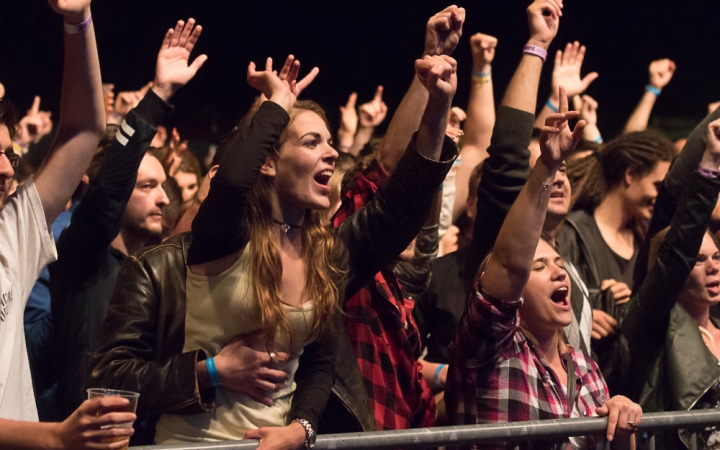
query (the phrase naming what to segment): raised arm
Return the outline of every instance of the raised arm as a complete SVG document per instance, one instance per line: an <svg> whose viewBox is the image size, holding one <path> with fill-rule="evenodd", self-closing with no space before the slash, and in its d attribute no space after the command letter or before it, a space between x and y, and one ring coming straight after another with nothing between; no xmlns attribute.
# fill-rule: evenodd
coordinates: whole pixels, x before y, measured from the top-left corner
<svg viewBox="0 0 720 450"><path fill-rule="evenodd" d="M454 222L464 209L468 193L468 183L473 169L488 156L487 149L489 145L495 120L495 107L492 76L492 63L494 59L497 42L496 38L485 34L477 33L470 38L473 60L473 73L464 131L464 141L461 153L461 159L455 180L455 197L452 218Z"/></svg>
<svg viewBox="0 0 720 450"><path fill-rule="evenodd" d="M627 133L646 130L648 125L651 113L655 103L663 88L669 83L673 76L676 68L675 63L668 59L663 59L652 62L649 67L649 83L646 87L645 92L636 108L626 123L623 133Z"/></svg>
<svg viewBox="0 0 720 450"><path fill-rule="evenodd" d="M89 164L105 128L105 113L98 55L90 9L90 0L49 0L51 7L65 19L65 41L64 69L59 126L53 143L45 160L35 175L35 182L43 207L48 226L53 223L56 217L62 212Z"/></svg>
<svg viewBox="0 0 720 450"><path fill-rule="evenodd" d="M429 101L416 134L411 140L396 169L370 202L347 218L339 228L339 235L348 248L353 275L346 291L345 298L350 298L354 292L370 280L378 270L397 258L418 233L429 215L432 204L440 184L445 177L456 156L457 148L452 140L444 135L448 112L456 87L456 64L452 58L445 56L426 56L415 64L417 76L421 87L429 91Z"/></svg>
<svg viewBox="0 0 720 450"><path fill-rule="evenodd" d="M477 216L483 219L475 221L473 236L467 256L464 274L464 285L466 292L471 289L481 262L491 250L507 213L525 184L530 174L528 145L530 144L536 107L539 82L543 65L543 59L533 54L525 53L522 58L504 95L493 131L491 145L488 150L489 157L484 162L481 179L477 193ZM529 45L546 49L550 46L558 31L561 6L555 0L537 0L528 7L527 16L530 32Z"/></svg>
<svg viewBox="0 0 720 450"><path fill-rule="evenodd" d="M178 21L175 28L167 31L157 58L156 74L153 88L137 106L128 113L106 153L96 176L91 180L88 192L74 213L72 222L62 235L58 244L59 259L67 262L66 266L75 277L86 275L84 268L94 271L98 263L97 258L116 236L121 226L123 213L135 185L139 166L156 132L157 127L172 110L168 102L175 92L192 79L206 58L203 54L189 65L189 56L201 33L201 26L195 26L195 19L189 19L186 26L185 21Z"/></svg>
<svg viewBox="0 0 720 450"><path fill-rule="evenodd" d="M297 100L297 96L317 75L317 68L301 80L296 80L301 64L290 54L279 74L272 69L272 58L267 58L265 70L259 72L253 62L249 64L247 78L249 84L260 91L269 100L262 103L247 127L241 131L241 136L233 141L211 183L211 187L192 224L193 242L189 250L188 259L190 264L201 264L229 255L242 249L248 241L247 230L243 224L248 206L248 194L251 186L289 121L289 112Z"/></svg>
<svg viewBox="0 0 720 450"><path fill-rule="evenodd" d="M552 86L551 95L543 107L535 122L536 127L541 128L545 125L545 118L557 111L559 101L557 94L559 86L565 87L567 94L569 98L582 94L594 80L598 78L597 72L592 72L581 78L581 71L586 51L585 46L581 46L579 42L567 43L564 53L561 49L556 52L555 61L552 77Z"/></svg>
<svg viewBox="0 0 720 450"><path fill-rule="evenodd" d="M387 175L391 174L397 166L414 133L418 130L428 99L428 93L418 78L414 77L410 87L394 114L389 125L377 156L378 162ZM447 8L430 18L426 28L424 56L451 55L457 45L462 34L462 28L465 18L465 10L454 5Z"/></svg>
<svg viewBox="0 0 720 450"><path fill-rule="evenodd" d="M559 90L560 107L559 112L548 117L540 137L541 153L526 184L510 210L500 230L491 255L481 281L482 288L492 297L505 301L517 301L521 296L527 282L535 253L541 234L555 173L566 157L570 155L582 137L584 122L579 120L574 130L570 131L567 121L578 116L578 112L568 112L568 101L562 85Z"/></svg>
<svg viewBox="0 0 720 450"><path fill-rule="evenodd" d="M631 300L623 325L623 331L632 346L636 348L643 348L660 345L666 334L671 311L676 304L679 294L684 288L695 263L715 205L717 202L720 185L716 179L712 179L713 173L717 175L720 168L720 119L709 124L706 129L707 146L697 171L686 178L686 187L673 216L671 224L664 241L660 246L656 262ZM703 170L711 176L703 175L700 170Z"/></svg>
<svg viewBox="0 0 720 450"><path fill-rule="evenodd" d="M339 107L341 115L340 124L337 134L338 138L337 147L340 152L349 152L353 145L358 125L358 117L356 109L357 93L353 92L349 96L348 100L344 106Z"/></svg>

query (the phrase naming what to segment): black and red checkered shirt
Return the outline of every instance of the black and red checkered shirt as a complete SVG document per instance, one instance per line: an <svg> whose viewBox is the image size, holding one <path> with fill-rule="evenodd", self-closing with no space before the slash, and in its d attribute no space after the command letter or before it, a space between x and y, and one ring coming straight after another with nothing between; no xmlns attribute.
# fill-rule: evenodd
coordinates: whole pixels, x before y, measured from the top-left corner
<svg viewBox="0 0 720 450"><path fill-rule="evenodd" d="M402 429L433 426L434 418L434 399L420 372L422 366L418 361L421 349L420 335L412 315L414 301L403 298L401 287L390 268L377 273L371 282L345 302L347 332L354 348L378 430ZM370 167L356 178L346 196L340 209L333 219L333 226L338 227L353 213L372 199L379 185L385 182L386 176L378 164L374 162Z"/></svg>

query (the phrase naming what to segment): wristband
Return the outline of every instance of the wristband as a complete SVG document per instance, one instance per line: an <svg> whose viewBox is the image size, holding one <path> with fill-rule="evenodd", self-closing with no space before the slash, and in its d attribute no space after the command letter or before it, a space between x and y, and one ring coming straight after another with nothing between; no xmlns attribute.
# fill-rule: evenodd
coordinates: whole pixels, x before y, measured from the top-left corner
<svg viewBox="0 0 720 450"><path fill-rule="evenodd" d="M437 368L434 374L434 382L436 386L440 386L439 380L439 376L441 371L446 365L447 364L440 364Z"/></svg>
<svg viewBox="0 0 720 450"><path fill-rule="evenodd" d="M658 88L651 85L647 85L645 89L647 91L645 92L650 92L659 97L661 94L661 89Z"/></svg>
<svg viewBox="0 0 720 450"><path fill-rule="evenodd" d="M472 81L479 84L484 84L490 82L492 77L492 71L490 70L486 72L473 72Z"/></svg>
<svg viewBox="0 0 720 450"><path fill-rule="evenodd" d="M544 48L528 44L524 46L524 48L523 53L528 54L534 55L540 57L543 61L544 63L547 58L548 54L548 52Z"/></svg>
<svg viewBox="0 0 720 450"><path fill-rule="evenodd" d="M700 166L698 166L697 170L699 174L705 177L706 178L713 180L718 180L719 177L720 179L720 172Z"/></svg>
<svg viewBox="0 0 720 450"><path fill-rule="evenodd" d="M555 113L557 113L559 112L559 108L555 106L551 103L550 99L548 99L545 105L551 110Z"/></svg>
<svg viewBox="0 0 720 450"><path fill-rule="evenodd" d="M602 136L600 136L594 140L593 141L594 143L598 143L599 144L603 143L603 139Z"/></svg>
<svg viewBox="0 0 720 450"><path fill-rule="evenodd" d="M216 369L214 358L206 359L206 366L211 383L212 387L219 387L221 383L220 382L219 375Z"/></svg>
<svg viewBox="0 0 720 450"><path fill-rule="evenodd" d="M93 22L92 17L91 15L81 23L76 25L72 24L65 23L64 25L66 33L71 34L80 34L86 32L90 27Z"/></svg>

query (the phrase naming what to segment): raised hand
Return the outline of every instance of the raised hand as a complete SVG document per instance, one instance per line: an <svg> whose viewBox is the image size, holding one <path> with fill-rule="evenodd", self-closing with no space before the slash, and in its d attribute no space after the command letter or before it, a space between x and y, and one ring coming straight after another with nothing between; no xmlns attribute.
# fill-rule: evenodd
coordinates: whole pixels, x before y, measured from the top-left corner
<svg viewBox="0 0 720 450"><path fill-rule="evenodd" d="M592 72L581 79L580 75L586 50L585 46L581 46L579 42L575 41L566 45L565 51L558 50L556 54L552 80L552 87L553 93L557 92L559 86L563 86L566 90L568 97L572 97L582 94L594 80L598 78L598 72Z"/></svg>
<svg viewBox="0 0 720 450"><path fill-rule="evenodd" d="M78 24L84 21L90 14L90 6L91 0L48 0L49 4L56 13L64 16L66 22L70 24Z"/></svg>
<svg viewBox="0 0 720 450"><path fill-rule="evenodd" d="M464 131L462 129L462 123L466 118L467 116L464 110L456 106L451 108L448 115L446 130L445 134L453 140L457 144L459 141L460 137L464 135Z"/></svg>
<svg viewBox="0 0 720 450"><path fill-rule="evenodd" d="M528 22L530 31L530 35L529 44L542 47L547 49L557 34L563 6L562 0L535 0L527 9Z"/></svg>
<svg viewBox="0 0 720 450"><path fill-rule="evenodd" d="M578 119L585 120L586 124L584 131L584 140L601 143L602 139L600 131L597 125L597 114L598 102L588 95L577 95L573 97L574 109L580 112Z"/></svg>
<svg viewBox="0 0 720 450"><path fill-rule="evenodd" d="M248 67L247 78L248 84L262 93L265 97L279 105L289 112L297 100L297 96L312 82L319 72L319 68L313 68L309 74L301 80L297 82L300 66L300 62L291 55L289 55L285 62L280 74L272 69L273 62L271 58L267 58L264 71L258 71L254 62L250 62Z"/></svg>
<svg viewBox="0 0 720 450"><path fill-rule="evenodd" d="M720 101L716 101L718 102L715 102L708 104L708 114L712 113L713 112L719 107L720 107Z"/></svg>
<svg viewBox="0 0 720 450"><path fill-rule="evenodd" d="M383 86L378 86L373 100L360 106L359 111L360 121L360 125L367 128L371 127L375 127L381 123L385 119L388 109L386 104L382 100L383 90Z"/></svg>
<svg viewBox="0 0 720 450"><path fill-rule="evenodd" d="M426 28L425 45L424 56L431 56L448 55L452 54L458 43L462 34L462 27L465 20L465 9L452 5L431 17L428 22Z"/></svg>
<svg viewBox="0 0 720 450"><path fill-rule="evenodd" d="M704 167L710 170L719 171L720 169L720 119L711 122L708 126L706 150L700 163Z"/></svg>
<svg viewBox="0 0 720 450"><path fill-rule="evenodd" d="M300 68L300 61L295 59L294 55L288 55L279 75L279 79L287 81L296 97L298 97L303 90L309 86L319 73L319 68L315 67L301 80L297 80Z"/></svg>
<svg viewBox="0 0 720 450"><path fill-rule="evenodd" d="M658 89L662 89L669 83L673 76L676 69L675 63L669 59L660 59L652 62L649 67L649 84Z"/></svg>
<svg viewBox="0 0 720 450"><path fill-rule="evenodd" d="M177 173L183 158L184 153L187 151L188 145L188 141L181 141L179 132L178 132L177 128L173 128L168 152L163 163L163 165L168 175L173 176Z"/></svg>
<svg viewBox="0 0 720 450"><path fill-rule="evenodd" d="M215 358L216 367L222 386L233 391L244 393L259 402L269 406L273 406L273 400L269 397L272 393L277 391L290 376L287 372L272 368L276 361L286 361L289 355L283 353L278 353L273 360L265 349L264 341L261 333L253 333L253 334L237 336L221 350Z"/></svg>
<svg viewBox="0 0 720 450"><path fill-rule="evenodd" d="M457 63L453 58L444 55L442 56L426 56L422 59L416 60L415 65L416 74L421 83L425 86L429 93L430 97L451 99L455 92L457 87Z"/></svg>
<svg viewBox="0 0 720 450"><path fill-rule="evenodd" d="M31 143L36 143L44 136L51 132L53 124L51 118L51 112L45 111L40 111L40 102L41 100L39 96L35 96L32 107L27 111L27 115L20 120L19 124L21 131L18 138L21 146L26 147Z"/></svg>
<svg viewBox="0 0 720 450"><path fill-rule="evenodd" d="M358 125L358 116L356 108L357 93L353 92L349 97L345 106L340 106L341 117L340 122L340 126L338 130L338 144L341 151L347 152L353 145Z"/></svg>
<svg viewBox="0 0 720 450"><path fill-rule="evenodd" d="M137 91L133 91L121 92L115 97L114 108L116 115L123 117L139 103L153 84L154 83L150 82Z"/></svg>
<svg viewBox="0 0 720 450"><path fill-rule="evenodd" d="M190 81L207 59L207 55L200 55L189 65L189 57L203 29L200 25L195 26L195 20L191 18L186 22L179 20L174 29L169 29L164 38L157 58L155 78L152 88L154 92L164 100L168 101L176 91Z"/></svg>
<svg viewBox="0 0 720 450"><path fill-rule="evenodd" d="M473 61L474 71L487 71L494 60L498 39L492 36L479 33L475 33L470 39Z"/></svg>
<svg viewBox="0 0 720 450"><path fill-rule="evenodd" d="M568 121L579 116L579 112L575 111L568 111L568 99L563 86L560 86L558 96L560 100L559 112L551 115L546 118L545 125L542 129L540 136L541 159L546 167L550 169L557 169L562 163L574 150L577 144L582 138L585 121L581 120L577 123L574 130L570 131Z"/></svg>

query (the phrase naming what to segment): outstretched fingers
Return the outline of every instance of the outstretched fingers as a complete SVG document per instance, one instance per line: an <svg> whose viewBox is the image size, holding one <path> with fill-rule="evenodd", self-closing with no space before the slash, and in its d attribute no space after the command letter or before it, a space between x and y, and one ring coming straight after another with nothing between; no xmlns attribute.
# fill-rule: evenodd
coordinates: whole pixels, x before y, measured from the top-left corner
<svg viewBox="0 0 720 450"><path fill-rule="evenodd" d="M171 38L170 45L168 46L172 47L177 46L185 24L186 23L182 20L178 20L172 36Z"/></svg>
<svg viewBox="0 0 720 450"><path fill-rule="evenodd" d="M313 82L319 73L320 69L318 67L314 67L302 80L298 81L296 87L299 93L306 88Z"/></svg>
<svg viewBox="0 0 720 450"><path fill-rule="evenodd" d="M195 20L193 18L189 18L187 22L183 28L180 34L177 45L181 47L185 47L193 30L195 24Z"/></svg>

